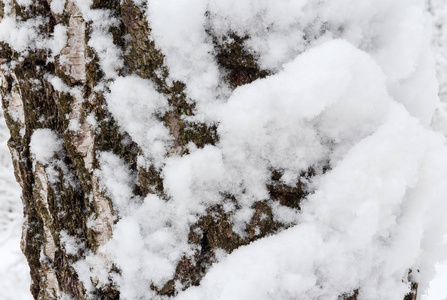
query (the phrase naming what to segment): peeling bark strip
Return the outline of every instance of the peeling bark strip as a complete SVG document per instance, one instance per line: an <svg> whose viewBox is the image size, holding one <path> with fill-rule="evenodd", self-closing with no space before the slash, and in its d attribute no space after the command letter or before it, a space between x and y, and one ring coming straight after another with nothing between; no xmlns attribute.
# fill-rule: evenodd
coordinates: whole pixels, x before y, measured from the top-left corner
<svg viewBox="0 0 447 300"><path fill-rule="evenodd" d="M58 281L56 275L56 270L54 269L55 263L56 245L53 236L54 226L48 201L49 201L49 185L45 169L41 164L37 163L34 175L36 181L34 188L37 209L39 216L43 221L43 253L45 258L42 259L41 264L42 277L46 279L45 284L45 288L40 290L38 297L40 299L58 299L61 295Z"/></svg>
<svg viewBox="0 0 447 300"><path fill-rule="evenodd" d="M100 30L109 44L111 53L124 63L113 70L121 76L137 76L151 82L155 90L165 98L168 106L154 116L169 132L169 145L165 152L166 158L192 157L192 148L202 149L219 143L218 124L202 122L196 117L198 100L190 98L186 83L170 79L164 54L155 43L144 12L130 0L94 0L91 8L110 18L110 23L97 25L101 20L88 20L75 1L67 0L62 14L56 14L50 9L51 1L33 0L29 8L21 7L15 0L0 2L0 15L5 14L5 4L9 11L9 16L21 21L36 19L45 21L36 30L41 40L48 40L53 36L55 26L63 23L67 28L67 43L58 54L43 47L30 47L23 51L17 51L5 42L0 42L0 89L7 123L11 133L9 144L16 177L23 191L25 221L22 237L22 249L30 264L32 281L31 291L35 299L120 299L120 293L117 280L123 273L104 249L112 241L116 224L127 216L124 207L139 206L148 195L156 195L165 205L173 202L165 187L165 165L157 166L150 159L144 160L144 145L122 127L109 110L106 99L113 77L105 79L105 70L101 69L101 52L90 43L95 30ZM268 195L249 204L250 213L242 229L236 229L233 212L239 210L242 200L231 194L223 193L215 204L193 217L186 238L189 248L175 260L175 269L171 275L158 282L144 281L156 299L167 299L192 286L198 286L221 252L230 253L240 247L294 225L293 221L281 222L276 218L275 209L285 209L297 215L302 200L309 194L308 182L318 174L326 172L329 167L326 162L320 170L311 167L300 174L294 187L281 182L284 170L271 169L266 191ZM221 75L221 85L230 91L273 74L259 66L256 56L247 49L244 42L248 37L242 37L230 32L224 38L217 38L210 29L207 35L214 47L211 51ZM122 193L117 200L102 176L101 155L105 153L115 156L131 180L128 194ZM34 133L41 128L49 129L62 140L62 148L53 155L49 162L40 161L29 147ZM360 288L339 295L339 299L356 300L361 292ZM404 300L416 300L418 283L411 283L412 290ZM66 245L72 241L76 244L73 251ZM316 30L316 35L325 33L321 30Z"/></svg>
<svg viewBox="0 0 447 300"><path fill-rule="evenodd" d="M67 8L65 12L69 17L67 46L60 51L60 67L66 76L70 76L74 82L78 81L83 83L86 79L86 72L85 53L86 49L85 40L85 34L86 26L81 13L75 3L68 1Z"/></svg>

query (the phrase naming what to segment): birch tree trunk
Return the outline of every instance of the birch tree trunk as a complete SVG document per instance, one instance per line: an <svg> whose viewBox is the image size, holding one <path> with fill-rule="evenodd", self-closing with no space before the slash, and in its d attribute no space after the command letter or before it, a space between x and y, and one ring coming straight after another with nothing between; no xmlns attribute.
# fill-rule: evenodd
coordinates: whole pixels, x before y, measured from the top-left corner
<svg viewBox="0 0 447 300"><path fill-rule="evenodd" d="M56 14L50 9L51 1L35 0L27 10L14 1L6 5L11 9L7 16L23 22L43 17L44 23L38 27L39 34L50 37L59 23L67 27L67 45L49 63L50 51L34 48L25 53L16 51L2 41L0 54L3 64L9 65L1 74L1 90L6 120L11 133L9 144L17 180L22 188L25 218L21 247L30 265L32 281L31 292L36 299L60 299L64 294L79 299L119 299L119 294L113 282L98 284L91 278L96 291L87 293L72 265L89 252L93 253L111 238L116 215L110 201L101 191L94 171L98 166L96 155L100 152L110 151L122 158L138 175L138 183L134 188L134 194L144 196L151 192L163 197L163 180L155 169L138 167L136 159L141 150L118 125L107 109L102 92L95 92L95 87L104 75L98 63L97 53L88 45L92 24L85 22L76 4L69 0L60 14ZM91 9L108 9L121 23L109 28L115 44L123 50L125 64L120 71L121 75L134 74L142 78L152 80L160 91L170 99L170 111L160 117L170 129L174 142L170 155L188 155L187 144L192 141L200 148L218 141L214 126L198 123L187 124L181 118L182 114L194 114L194 103L187 102L183 83L175 81L173 89L166 84L167 70L163 64L163 55L150 39L151 31L141 11L130 1L95 1ZM274 232L282 226L272 220L270 208L264 203L260 202L255 205L256 212L248 229L249 237L244 239L233 233L229 217L219 206L215 207L191 229L190 242L201 246L201 250L194 255L195 262L186 257L179 263L174 277L163 286L153 288L161 295L173 295L177 292L173 287L174 280L181 280L186 287L198 284L213 260L215 248L222 248L230 252L240 246ZM227 80L233 88L267 75L265 71L259 70L252 56L243 50L241 37L235 37L234 42L216 46L216 54L221 65L229 71ZM58 165L49 171L48 166L35 161L30 152L30 140L34 130L48 127L63 139L63 154L52 158ZM271 184L272 197L283 205L299 208L299 199L305 194L299 185L293 189ZM72 236L83 243L84 248L74 254L64 247L61 238L64 234ZM59 79L70 88L63 92L55 90L50 81L51 77ZM92 114L99 122L94 129L87 119ZM5 3L0 4L0 17L5 15ZM77 98L69 93L75 89L82 95ZM80 125L75 131L69 127L73 122ZM109 272L119 272L111 264ZM194 234L196 228L201 228L202 234ZM260 228L262 232L255 234L255 228ZM269 217L261 220L262 212Z"/></svg>

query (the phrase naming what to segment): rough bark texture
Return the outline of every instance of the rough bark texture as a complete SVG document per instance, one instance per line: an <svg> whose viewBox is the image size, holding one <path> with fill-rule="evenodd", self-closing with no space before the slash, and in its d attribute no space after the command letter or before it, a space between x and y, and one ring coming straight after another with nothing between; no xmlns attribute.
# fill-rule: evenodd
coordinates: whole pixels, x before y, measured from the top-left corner
<svg viewBox="0 0 447 300"><path fill-rule="evenodd" d="M23 190L24 213L27 220L23 226L22 249L30 265L32 281L31 292L36 299L58 299L65 295L80 299L119 299L119 293L112 280L106 285L98 283L92 278L96 291L87 293L72 265L89 252L94 253L112 237L115 216L110 199L100 192L99 181L93 171L98 165L97 154L102 151L110 151L119 156L138 174L138 184L133 191L142 197L152 192L170 201L164 194L163 180L155 168L139 168L135 159L142 150L117 124L108 110L103 95L93 89L104 75L99 66L97 54L88 44L92 24L84 21L78 7L69 0L62 14L52 14L47 0L34 0L29 10L24 10L14 1L15 13L18 19L25 20L39 16L46 18L45 26L39 28L42 35L50 36L58 23L68 27L68 43L51 63L47 61L49 53L43 50L30 50L26 55L15 52L8 44L0 43L0 55L3 63L9 65L9 71L1 73L1 90L6 120L11 133L9 144L17 179ZM120 75L134 74L154 82L158 90L168 97L171 109L161 118L169 128L174 141L170 155L188 155L187 144L191 141L200 147L217 142L216 126L198 123L187 123L180 116L194 114L194 101L188 101L183 82L174 82L172 89L166 82L168 71L163 63L164 57L150 37L151 31L143 14L130 0L94 0L93 8L108 8L120 22L118 26L110 28L115 44L123 50L125 63ZM276 232L286 225L275 222L268 200L253 205L255 212L246 229L248 238L242 238L233 231L229 215L219 206L215 206L190 229L189 242L199 246L193 258L185 257L179 262L174 277L161 287L151 286L160 295L171 296L176 294L174 281L180 281L185 288L198 284L215 258L215 249L223 249L230 253L237 248L250 242ZM215 55L219 64L228 74L225 80L234 88L270 74L266 71L260 70L253 55L244 50L244 38L233 35L226 41L215 40ZM57 163L52 176L58 177L57 183L50 182L47 166L35 162L30 152L30 139L33 131L40 128L49 128L58 133L63 140L64 153L53 158ZM271 182L268 187L273 201L298 210L306 191L301 181L293 188L280 184L280 170L272 170ZM79 87L85 101L55 90L48 80L48 75L57 76L70 87ZM85 247L76 254L69 254L60 240L63 233L76 237ZM91 113L100 122L95 130L86 119ZM80 131L69 130L69 123L74 120L80 124ZM358 290L348 295L341 295L340 299L357 299ZM110 264L110 272L120 272ZM404 299L415 299L416 293ZM0 18L4 12L0 2ZM312 176L311 170L302 177ZM228 200L235 196L227 195Z"/></svg>

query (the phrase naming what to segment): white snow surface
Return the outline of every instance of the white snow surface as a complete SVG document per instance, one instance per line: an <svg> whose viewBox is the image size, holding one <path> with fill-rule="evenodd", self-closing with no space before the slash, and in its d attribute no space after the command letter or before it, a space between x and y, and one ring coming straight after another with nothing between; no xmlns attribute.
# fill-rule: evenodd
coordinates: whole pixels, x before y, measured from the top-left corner
<svg viewBox="0 0 447 300"><path fill-rule="evenodd" d="M56 14L62 14L66 3L66 0L52 0L50 4L51 11Z"/></svg>
<svg viewBox="0 0 447 300"><path fill-rule="evenodd" d="M5 16L0 21L0 40L10 45L15 51L24 53L26 56L27 50L42 49L46 49L51 50L53 59L55 55L58 55L61 49L66 45L67 35L65 26L60 24L56 25L52 37L48 39L39 34L38 28L43 26L48 21L41 17L29 19L25 21L18 20L9 12L13 11L11 2L8 0L2 1L4 5ZM31 0L22 0L17 3L23 6L31 4ZM54 9L60 10L60 5Z"/></svg>
<svg viewBox="0 0 447 300"><path fill-rule="evenodd" d="M57 24L54 28L53 39L49 40L51 52L53 57L60 54L61 50L66 46L67 40L67 30L66 26L61 24Z"/></svg>
<svg viewBox="0 0 447 300"><path fill-rule="evenodd" d="M437 74L439 82L439 96L441 101L441 105L438 109L433 120L433 127L437 130L447 136L447 51L447 26L446 22L447 18L447 2L442 0L427 0L426 4L430 12L434 18L432 43L436 60ZM430 284L430 289L422 297L423 300L430 300L447 299L447 260L436 266L437 274Z"/></svg>
<svg viewBox="0 0 447 300"><path fill-rule="evenodd" d="M157 119L157 114L161 115L168 110L168 102L163 95L157 92L152 82L135 76L130 76L126 77L118 77L111 85L107 100L109 110L113 114L121 128L129 134L134 141L142 147L146 160L153 164L158 168L161 168L161 163L167 152L171 139L168 128L163 123Z"/></svg>
<svg viewBox="0 0 447 300"><path fill-rule="evenodd" d="M29 268L25 258L20 249L21 230L23 221L22 205L20 188L14 177L10 154L6 144L7 140L9 136L2 112L0 112L0 299L5 300L14 300L21 299L25 300L32 299L30 288L31 279L29 273Z"/></svg>
<svg viewBox="0 0 447 300"><path fill-rule="evenodd" d="M30 146L30 150L36 160L40 163L45 165L49 163L56 153L62 151L62 141L58 135L50 129L44 128L42 129L36 129L33 133L31 137Z"/></svg>

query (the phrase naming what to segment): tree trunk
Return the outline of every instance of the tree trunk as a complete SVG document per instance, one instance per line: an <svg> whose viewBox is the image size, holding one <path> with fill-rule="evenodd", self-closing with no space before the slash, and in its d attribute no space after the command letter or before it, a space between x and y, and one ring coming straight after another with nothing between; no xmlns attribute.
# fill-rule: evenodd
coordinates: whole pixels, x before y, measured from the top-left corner
<svg viewBox="0 0 447 300"><path fill-rule="evenodd" d="M166 157L184 157L190 155L192 145L200 149L219 142L218 124L203 123L192 118L196 113L196 103L187 93L186 83L178 81L170 82L164 55L155 43L143 9L130 0L94 0L90 10L108 9L106 16L113 17L117 22L98 28L95 20L86 20L77 1L68 0L61 9L54 0L33 0L27 10L15 0L0 3L0 17L26 22L40 19L42 23L32 28L41 36L51 41L63 25L67 34L66 45L57 49L57 53L30 37L31 48L1 41L0 55L2 59L1 90L5 115L11 136L8 144L12 155L16 178L22 188L25 219L21 246L30 266L32 281L31 292L35 299L59 299L68 296L78 299L119 299L120 291L115 279L122 271L105 252L100 251L113 237L115 225L126 215L113 202L100 173L103 153L113 153L135 177L130 187L132 195L129 205L152 194L168 202L172 199L166 190L163 166L158 166L145 156L145 145L140 143L121 126L107 104L106 97L112 77L102 64L107 51L102 53L89 42L98 31L102 31L122 53L122 64L116 68L117 75L123 77L133 75L151 82L156 90L168 100L168 109L155 117L169 130L170 142ZM294 225L278 221L272 207L284 207L296 212L300 210L300 202L312 189L306 185L313 176L324 174L331 166L327 163L321 167L312 167L302 172L294 187L281 182L282 170L273 169L267 186L269 198L256 201L251 206L252 212L243 233L234 229L233 216L221 203L232 203L237 207L240 200L229 194L222 194L222 201L209 207L188 228L188 244L196 251L182 254L171 277L160 282L145 282L155 295L172 296L192 286L198 286L210 267L218 258L218 251L229 253L240 247ZM254 54L245 49L244 42L248 37L230 33L224 38L218 38L208 31L209 39L213 40L213 54L223 74L222 83L232 89L271 75L272 71L261 69ZM37 132L44 133L43 129L50 129L60 146L49 159L40 159L33 149L32 141ZM80 265L87 257L102 260L99 264L92 264L82 272ZM358 288L341 295L339 299L357 299L359 292ZM413 292L404 299L416 299L417 284L413 283ZM321 28L312 33L323 35L328 25L323 23ZM99 277L102 270L107 275Z"/></svg>
<svg viewBox="0 0 447 300"><path fill-rule="evenodd" d="M10 68L2 73L2 97L11 138L8 144L12 155L16 177L22 188L26 221L24 225L21 246L31 268L32 285L31 292L36 299L59 299L64 294L80 299L119 299L119 293L113 281L99 283L93 278L94 291L86 291L72 265L89 253L94 253L112 237L114 223L119 217L108 198L100 189L100 183L94 171L98 166L98 152L111 152L120 157L139 177L133 189L135 195L144 196L153 193L165 198L160 170L138 166L136 157L143 151L118 125L108 110L102 92L96 92L95 87L104 77L97 54L88 44L93 24L85 22L76 4L69 0L59 15L50 10L50 1L35 0L27 11L15 1L10 3L11 11L8 16L23 21L41 17L46 21L38 29L39 33L49 38L58 24L66 25L68 38L66 46L49 61L51 53L44 49L31 49L25 53L17 51L2 41L0 55ZM169 99L169 111L159 117L167 126L174 141L170 155L188 155L188 143L193 142L199 149L218 140L214 124L187 123L180 116L194 114L194 102L187 101L183 82L174 82L172 88L166 84L167 70L163 63L163 55L150 39L151 31L141 11L129 0L124 0L121 5L119 1L94 1L92 9L108 9L121 23L108 29L115 44L123 50L125 64L119 71L122 76L132 74L154 81L157 89ZM174 287L174 280L180 280L184 286L197 285L214 259L216 249L221 248L228 252L278 230L285 226L274 221L270 207L264 201L254 204L255 213L247 229L248 236L244 239L233 232L229 216L219 205L209 208L209 212L191 227L189 241L201 247L192 257L185 257L179 262L172 279L159 286L151 286L159 295L173 295L177 293ZM227 82L234 88L269 74L257 67L253 57L242 48L243 38L234 36L234 42L216 45L216 55L221 66L228 70ZM50 128L63 140L63 149L46 164L35 160L30 151L31 135L38 128ZM293 189L276 183L278 179L275 172L270 188L273 199L284 205L298 209L300 200L305 194L300 185ZM76 253L71 253L63 243L64 235L74 237L85 246ZM70 88L59 92L49 81L57 77ZM87 120L92 114L98 122L95 129ZM78 98L69 93L75 89L83 95ZM79 124L75 131L70 128L72 122ZM109 272L114 271L114 265L109 265ZM3 16L5 4L0 4ZM261 219L262 213L268 217Z"/></svg>

